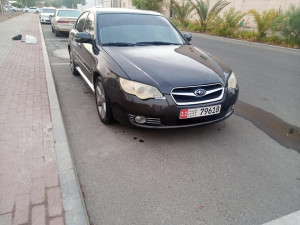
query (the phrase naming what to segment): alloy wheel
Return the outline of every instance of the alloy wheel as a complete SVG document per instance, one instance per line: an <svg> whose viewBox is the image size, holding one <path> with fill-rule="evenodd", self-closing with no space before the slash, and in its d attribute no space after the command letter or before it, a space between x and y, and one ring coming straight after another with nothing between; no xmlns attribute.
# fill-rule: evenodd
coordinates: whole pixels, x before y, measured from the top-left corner
<svg viewBox="0 0 300 225"><path fill-rule="evenodd" d="M103 118L103 121L106 117L106 110L107 112L105 92L102 83L98 81L97 83L95 93L96 91L96 102L99 114L102 120Z"/></svg>

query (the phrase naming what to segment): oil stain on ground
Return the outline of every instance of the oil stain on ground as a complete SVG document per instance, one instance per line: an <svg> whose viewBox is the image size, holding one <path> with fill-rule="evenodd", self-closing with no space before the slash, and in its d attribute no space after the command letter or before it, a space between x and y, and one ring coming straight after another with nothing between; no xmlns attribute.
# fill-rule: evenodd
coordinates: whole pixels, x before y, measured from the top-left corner
<svg viewBox="0 0 300 225"><path fill-rule="evenodd" d="M279 118L272 114L254 106L248 104L244 102L239 101L236 103L235 114L248 120L254 124L257 127L263 131L273 139L285 147L293 149L300 153L300 128L285 122Z"/></svg>

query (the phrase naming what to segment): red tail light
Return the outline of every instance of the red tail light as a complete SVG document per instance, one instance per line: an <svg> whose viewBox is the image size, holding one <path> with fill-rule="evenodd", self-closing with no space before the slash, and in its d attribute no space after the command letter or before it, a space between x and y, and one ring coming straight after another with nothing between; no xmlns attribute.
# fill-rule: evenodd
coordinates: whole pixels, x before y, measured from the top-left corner
<svg viewBox="0 0 300 225"><path fill-rule="evenodd" d="M69 23L69 21L63 21L59 20L59 21L56 22L58 23Z"/></svg>

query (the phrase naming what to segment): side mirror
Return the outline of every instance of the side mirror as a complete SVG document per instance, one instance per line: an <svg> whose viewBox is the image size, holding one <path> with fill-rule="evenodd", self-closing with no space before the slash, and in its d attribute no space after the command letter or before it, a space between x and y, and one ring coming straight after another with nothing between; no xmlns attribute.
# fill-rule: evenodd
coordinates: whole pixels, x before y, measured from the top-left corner
<svg viewBox="0 0 300 225"><path fill-rule="evenodd" d="M76 33L75 37L75 41L79 43L87 43L92 41L92 39L90 35L91 34L89 34L85 32L80 32Z"/></svg>
<svg viewBox="0 0 300 225"><path fill-rule="evenodd" d="M192 39L192 35L189 33L184 33L183 35L187 42L190 42Z"/></svg>

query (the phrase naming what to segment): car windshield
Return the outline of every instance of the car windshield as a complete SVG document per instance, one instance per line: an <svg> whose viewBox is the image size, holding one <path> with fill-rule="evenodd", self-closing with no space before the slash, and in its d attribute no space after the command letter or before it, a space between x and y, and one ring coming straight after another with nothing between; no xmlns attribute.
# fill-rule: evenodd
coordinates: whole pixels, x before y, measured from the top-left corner
<svg viewBox="0 0 300 225"><path fill-rule="evenodd" d="M60 10L57 12L57 16L62 17L79 17L81 13L80 11L76 10Z"/></svg>
<svg viewBox="0 0 300 225"><path fill-rule="evenodd" d="M55 13L55 9L42 9L42 13Z"/></svg>
<svg viewBox="0 0 300 225"><path fill-rule="evenodd" d="M184 41L177 31L165 17L153 15L131 14L127 14L102 14L98 15L98 33L99 41L102 45L107 46L123 46L146 45L180 45L184 44Z"/></svg>

